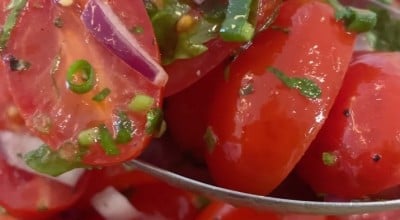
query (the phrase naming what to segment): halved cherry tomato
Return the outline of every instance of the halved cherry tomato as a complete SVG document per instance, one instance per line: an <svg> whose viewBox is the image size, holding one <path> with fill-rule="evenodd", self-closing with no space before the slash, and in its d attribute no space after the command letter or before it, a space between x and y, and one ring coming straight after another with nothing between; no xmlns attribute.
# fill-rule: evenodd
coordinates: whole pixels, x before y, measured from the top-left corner
<svg viewBox="0 0 400 220"><path fill-rule="evenodd" d="M315 192L340 197L346 199L359 198L378 193L384 190L398 186L400 182L400 163L398 159L400 155L400 141L398 137L400 130L399 124L400 120L396 106L400 106L400 97L396 94L400 93L400 53L367 53L355 56L347 72L343 85L326 122L308 151L299 164L298 171L301 177L313 188Z"/></svg>
<svg viewBox="0 0 400 220"><path fill-rule="evenodd" d="M54 149L59 149L67 146L76 152L77 138L81 131L105 125L111 136L115 137L118 130L119 123L127 122L132 124L128 133L133 137L129 143L118 144L116 152L111 155L106 153L98 142L89 147L83 159L85 164L100 165L112 164L123 161L138 155L149 141L151 135L145 132L146 114L132 112L128 110L128 104L135 95L142 94L155 98L154 108L160 107L161 101L161 89L150 82L95 40L85 28L80 19L80 5L86 1L81 1L68 7L63 7L53 1L40 0L33 3L28 3L21 14L15 27L12 31L7 47L3 52L6 67L6 75L16 104L31 130ZM128 28L137 25L141 26L144 30L141 36L136 37L153 58L158 60L158 50L154 42L152 27L142 1L134 1L122 0L107 2ZM95 74L95 84L93 89L84 94L78 94L70 90L66 82L67 70L79 60L85 60L93 67ZM30 66L19 71L10 67L11 61L17 61L29 62ZM108 89L112 92L102 101L94 101L93 97L104 89ZM1 11L6 11L6 5L2 4ZM122 121L121 114L126 114L127 118Z"/></svg>
<svg viewBox="0 0 400 220"><path fill-rule="evenodd" d="M47 178L34 175L21 170L19 170L7 164L1 153L0 156L0 206L5 208L7 212L13 216L24 219L33 219L49 217L54 215L61 211L62 211L73 205L82 195L86 188L90 177L90 175L84 175L75 187L71 187Z"/></svg>
<svg viewBox="0 0 400 220"><path fill-rule="evenodd" d="M209 112L209 126L205 135L210 150L206 154L207 164L214 179L218 185L236 190L259 194L268 194L286 177L300 159L321 127L332 105L341 85L344 74L351 57L354 40L354 35L347 32L343 24L336 21L333 10L330 5L317 1L292 0L284 2L276 21L271 25L275 28L268 29L257 36L250 47L240 55L230 66L229 79L224 83L219 84L215 92Z"/></svg>
<svg viewBox="0 0 400 220"><path fill-rule="evenodd" d="M166 86L165 95L168 96L172 95L188 87L201 78L230 56L234 55L238 50L241 45L240 43L235 43L223 41L221 38L217 38L207 43L208 50L204 53L190 59L180 59L164 67L169 75L169 80ZM283 1L279 0L263 0L258 2L258 7L256 11L255 18L257 26L257 30L261 30L267 24L271 22L277 10L278 6Z"/></svg>

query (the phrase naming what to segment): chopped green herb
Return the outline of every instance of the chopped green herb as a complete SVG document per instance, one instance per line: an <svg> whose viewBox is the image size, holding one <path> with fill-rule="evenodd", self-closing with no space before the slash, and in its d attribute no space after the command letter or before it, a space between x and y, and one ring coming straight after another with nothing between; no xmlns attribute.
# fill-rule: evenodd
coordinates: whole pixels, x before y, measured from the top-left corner
<svg viewBox="0 0 400 220"><path fill-rule="evenodd" d="M163 113L161 109L159 108L153 108L148 112L146 116L147 120L145 127L146 133L152 135L157 134L155 133L159 132L163 122Z"/></svg>
<svg viewBox="0 0 400 220"><path fill-rule="evenodd" d="M123 143L127 143L131 141L133 137L134 133L134 127L131 121L128 117L126 113L122 112L120 112L118 116L117 125L117 135L115 141L120 144Z"/></svg>
<svg viewBox="0 0 400 220"><path fill-rule="evenodd" d="M178 0L164 0L162 8L158 8L153 4L145 1L148 13L150 15L156 37L162 56L162 63L166 65L171 63L178 59L188 59L200 55L209 49L204 44L210 40L218 36L219 24L217 21L200 16L198 17L193 17L189 13L191 9L190 5Z"/></svg>
<svg viewBox="0 0 400 220"><path fill-rule="evenodd" d="M73 169L78 168L84 167L79 156L73 160L67 160L62 158L58 152L51 149L46 145L39 146L39 148L24 155L24 160L27 165L38 172L46 174L53 176L57 176L62 174Z"/></svg>
<svg viewBox="0 0 400 220"><path fill-rule="evenodd" d="M378 17L377 24L373 30L368 35L371 40L375 50L382 51L400 51L400 42L399 38L400 34L400 20L396 19L391 16L390 12L385 9L375 7L371 9L376 12Z"/></svg>
<svg viewBox="0 0 400 220"><path fill-rule="evenodd" d="M24 60L15 58L16 57L11 56L8 60L11 72L12 71L24 71L29 69L31 65L29 62Z"/></svg>
<svg viewBox="0 0 400 220"><path fill-rule="evenodd" d="M227 8L226 13L225 19L221 26L220 33L221 37L226 41L246 42L252 39L255 30L252 24L248 20L251 9L252 0L246 0L240 1L234 0L230 0Z"/></svg>
<svg viewBox="0 0 400 220"><path fill-rule="evenodd" d="M100 102L106 99L108 95L109 96L111 94L111 90L109 88L105 88L98 93L92 98L93 101Z"/></svg>
<svg viewBox="0 0 400 220"><path fill-rule="evenodd" d="M77 138L78 140L78 144L81 146L89 146L95 143L99 140L99 130L96 126L96 128L91 128L83 131L79 133Z"/></svg>
<svg viewBox="0 0 400 220"><path fill-rule="evenodd" d="M370 30L375 26L377 22L377 18L376 13L370 10L364 9L355 8L350 6L344 6L337 0L327 0L332 6L335 10L336 14L335 15L337 20L343 20L346 26L347 30L358 33L365 32Z"/></svg>
<svg viewBox="0 0 400 220"><path fill-rule="evenodd" d="M313 99L319 98L320 97L322 92L321 90L316 83L311 80L306 78L294 77L289 77L286 75L280 70L274 67L268 67L268 71L269 71L275 75L279 79L287 86L290 88L293 88L299 90L301 94L308 98Z"/></svg>
<svg viewBox="0 0 400 220"><path fill-rule="evenodd" d="M70 90L74 92L79 94L83 94L89 92L94 87L95 83L95 78L96 78L94 70L90 63L85 60L77 60L70 66L67 72L67 84Z"/></svg>
<svg viewBox="0 0 400 220"><path fill-rule="evenodd" d="M203 137L204 140L208 149L208 152L211 153L212 153L217 143L217 137L211 127L207 127L207 128Z"/></svg>
<svg viewBox="0 0 400 220"><path fill-rule="evenodd" d="M112 156L119 155L120 153L120 151L113 139L113 138L110 132L104 124L103 124L98 127L99 131L99 141L100 145L103 149L107 155Z"/></svg>
<svg viewBox="0 0 400 220"><path fill-rule="evenodd" d="M322 158L323 164L327 166L331 166L335 165L338 159L336 155L332 152L323 152L322 154Z"/></svg>
<svg viewBox="0 0 400 220"><path fill-rule="evenodd" d="M58 28L62 28L64 24L64 22L61 17L56 17L53 21L54 26Z"/></svg>
<svg viewBox="0 0 400 220"><path fill-rule="evenodd" d="M9 4L7 6L6 10L9 11L4 24L2 28L2 30L0 34L0 52L5 49L9 39L12 31L16 24L19 18L21 12L24 8L27 2L27 0L11 0Z"/></svg>
<svg viewBox="0 0 400 220"><path fill-rule="evenodd" d="M138 94L133 97L131 101L128 105L129 110L130 110L134 112L148 112L153 106L155 102L154 98L150 96L142 94Z"/></svg>

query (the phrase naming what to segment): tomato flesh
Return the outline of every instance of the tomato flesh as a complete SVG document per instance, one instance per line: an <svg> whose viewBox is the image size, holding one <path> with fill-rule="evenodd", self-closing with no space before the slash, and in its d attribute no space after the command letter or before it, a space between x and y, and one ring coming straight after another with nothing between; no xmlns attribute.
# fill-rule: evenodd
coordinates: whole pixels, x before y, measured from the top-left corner
<svg viewBox="0 0 400 220"><path fill-rule="evenodd" d="M105 165L120 162L138 155L151 138L145 131L146 115L128 111L127 106L131 99L138 94L143 94L153 97L155 101L154 107L159 107L161 103L161 88L154 85L101 45L88 33L80 19L80 10L77 4L69 7L62 7L50 1L41 0L33 4L28 4L21 15L18 23L13 30L4 55L27 61L32 65L27 70L16 72L7 67L6 74L16 104L30 129L35 134L55 149L60 149L63 145L76 144L76 139L81 131L104 124L112 134L116 133L115 125L120 112L125 112L134 127L134 136L130 143L118 145L120 153L114 156L110 156L97 144L91 146L83 159L84 163L95 165ZM112 1L108 3L124 17L120 19L127 25L138 24L144 28L144 36L138 38L150 54L157 60L159 55L156 45L152 42L154 38L150 22L145 11L142 0L133 3L126 1ZM77 94L69 89L66 82L66 74L69 66L78 60L87 60L95 70L96 80L94 88L86 94ZM111 93L104 101L98 102L91 100L95 95L105 88L111 89ZM56 27L53 23L55 19L61 19L63 23L62 27Z"/></svg>

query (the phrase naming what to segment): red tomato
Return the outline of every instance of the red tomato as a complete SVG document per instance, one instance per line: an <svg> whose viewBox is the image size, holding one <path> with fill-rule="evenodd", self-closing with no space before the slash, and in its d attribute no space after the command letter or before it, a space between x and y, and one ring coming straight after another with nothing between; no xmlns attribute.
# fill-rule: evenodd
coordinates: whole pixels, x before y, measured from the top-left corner
<svg viewBox="0 0 400 220"><path fill-rule="evenodd" d="M73 188L47 178L34 175L14 168L7 164L0 153L0 206L5 208L9 214L19 218L32 219L48 217L54 215L58 212L66 209L69 207L80 198L87 186L89 175L82 176L77 186Z"/></svg>
<svg viewBox="0 0 400 220"><path fill-rule="evenodd" d="M288 214L260 211L254 209L242 207L235 207L229 204L220 202L214 202L205 208L205 209L195 220L216 220L214 219L223 220L242 220L246 219L257 220L324 220L327 218L323 216L302 215L298 214Z"/></svg>
<svg viewBox="0 0 400 220"><path fill-rule="evenodd" d="M400 163L398 159L400 155L400 141L398 137L400 130L399 124L400 120L396 106L400 105L400 97L396 94L400 93L400 53L368 53L355 56L349 68L340 92L325 124L307 153L299 164L298 171L301 177L312 186L315 192L327 194L349 199L367 196L400 185Z"/></svg>
<svg viewBox="0 0 400 220"><path fill-rule="evenodd" d="M25 130L24 126L24 122L19 113L19 111L15 105L14 104L10 93L7 86L3 85L0 88L0 130L6 129L9 130L18 131ZM0 64L0 82L4 82L5 80L5 76L3 72L3 65Z"/></svg>
<svg viewBox="0 0 400 220"><path fill-rule="evenodd" d="M276 20L272 25L276 27L261 33L254 39L253 44L236 59L230 66L230 76L227 82L219 84L215 92L209 112L209 125L206 137L209 143L210 151L206 154L207 164L216 183L221 186L236 190L264 195L271 192L288 174L300 159L318 132L327 115L340 88L345 71L351 58L354 36L346 31L342 23L336 21L333 10L330 5L317 1L292 0L284 2ZM285 85L296 80L303 80L312 85L313 91L323 91L314 93L304 88ZM302 93L310 92L309 97ZM273 73L269 68L275 68Z"/></svg>
<svg viewBox="0 0 400 220"><path fill-rule="evenodd" d="M120 113L126 113L129 122L134 126L133 138L129 143L117 145L120 154L109 156L97 143L90 147L83 159L84 163L95 165L103 165L115 163L137 156L149 141L150 135L145 132L146 114L130 112L127 105L136 94L145 94L155 98L154 107L160 107L161 89L154 85L97 42L85 28L79 17L81 10L77 3L69 7L63 7L51 1L45 0L39 0L32 4L27 4L11 34L7 47L3 52L4 57L12 56L17 59L29 62L31 66L25 70L19 71L12 71L7 60L6 75L15 101L28 125L35 134L55 149L77 143L76 139L80 132L104 124L114 138L119 130L117 126ZM143 35L136 37L152 56L158 60L158 51L154 41L153 31L142 1L135 1L121 0L108 2L124 24L128 27L139 25L144 29ZM80 58L88 61L94 69L96 76L94 88L85 94L78 94L71 91L66 84L66 77L67 69ZM111 89L111 93L103 102L92 101L93 97L105 88ZM54 22L56 18L62 21L62 27L55 27ZM2 4L1 11L5 11L6 4Z"/></svg>
<svg viewBox="0 0 400 220"><path fill-rule="evenodd" d="M134 207L147 216L152 217L158 217L162 219L193 220L198 213L200 208L203 204L202 198L184 190L174 187L160 181L156 183L144 184L132 188L132 193L130 199Z"/></svg>
<svg viewBox="0 0 400 220"><path fill-rule="evenodd" d="M204 53L191 59L186 59L178 60L164 67L169 75L169 80L166 86L165 95L169 96L178 92L188 87L205 75L230 56L236 52L242 44L223 41L220 37L207 43L208 50ZM258 2L258 9L256 15L257 30L262 29L264 25L271 21L273 16L277 9L277 7L281 2L281 0L263 0Z"/></svg>
<svg viewBox="0 0 400 220"><path fill-rule="evenodd" d="M207 127L207 115L208 107L216 89L220 83L222 83L224 79L224 72L226 65L222 64L206 76L183 91L167 98L164 107L165 117L168 127L168 131L174 141L180 148L193 154L198 160L203 161L205 152L203 135Z"/></svg>

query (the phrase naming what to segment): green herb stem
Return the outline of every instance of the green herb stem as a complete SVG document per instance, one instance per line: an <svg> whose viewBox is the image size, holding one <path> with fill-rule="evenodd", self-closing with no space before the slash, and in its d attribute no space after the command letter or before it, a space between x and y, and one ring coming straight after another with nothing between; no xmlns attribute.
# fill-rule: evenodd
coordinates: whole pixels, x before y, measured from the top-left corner
<svg viewBox="0 0 400 220"><path fill-rule="evenodd" d="M255 30L252 24L248 20L251 9L252 0L245 0L241 1L233 0L229 0L228 7L226 11L226 16L224 21L220 30L220 34L223 40L227 41L242 42L246 42L252 39Z"/></svg>

